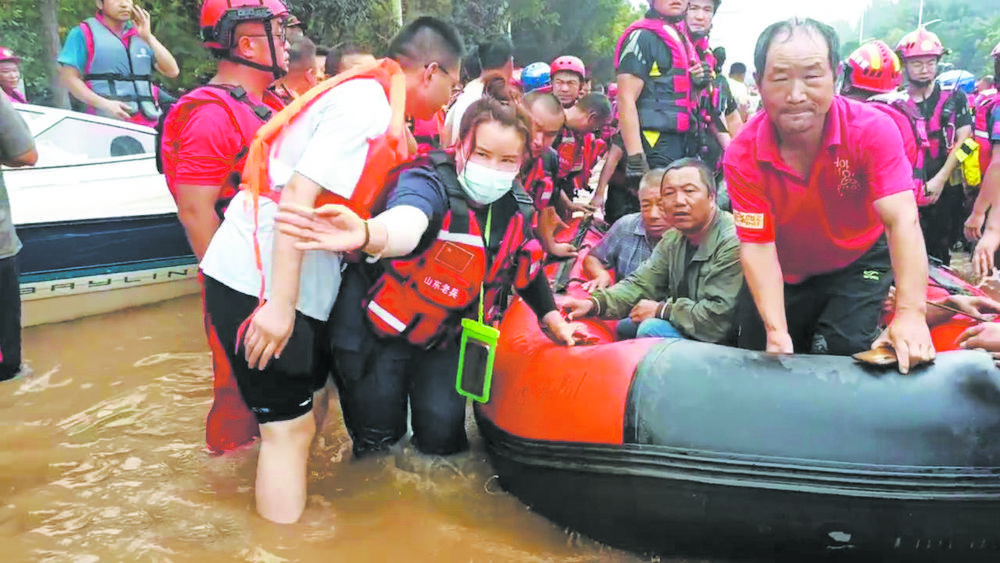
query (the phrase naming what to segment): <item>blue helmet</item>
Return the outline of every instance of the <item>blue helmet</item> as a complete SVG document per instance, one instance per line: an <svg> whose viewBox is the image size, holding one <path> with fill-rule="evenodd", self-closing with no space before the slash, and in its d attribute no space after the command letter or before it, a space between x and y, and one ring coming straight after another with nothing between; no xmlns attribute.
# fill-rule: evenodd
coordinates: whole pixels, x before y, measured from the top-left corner
<svg viewBox="0 0 1000 563"><path fill-rule="evenodd" d="M971 95L975 90L975 86L976 80L974 75L968 71L960 70L952 70L942 73L938 78L938 82L943 90L950 90L957 89Z"/></svg>
<svg viewBox="0 0 1000 563"><path fill-rule="evenodd" d="M525 67L521 75L521 80L525 93L550 85L550 68L549 64L542 62L536 62Z"/></svg>

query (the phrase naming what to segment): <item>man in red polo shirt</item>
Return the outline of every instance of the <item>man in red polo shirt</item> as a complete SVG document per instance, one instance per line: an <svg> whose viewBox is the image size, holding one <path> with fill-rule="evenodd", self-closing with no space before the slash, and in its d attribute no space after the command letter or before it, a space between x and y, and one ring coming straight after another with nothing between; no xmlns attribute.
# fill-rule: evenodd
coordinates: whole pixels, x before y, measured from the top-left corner
<svg viewBox="0 0 1000 563"><path fill-rule="evenodd" d="M725 167L739 236L742 242L741 259L749 290L742 297L738 314L740 347L787 354L798 352L850 355L873 345L891 345L898 355L900 372L906 373L912 365L933 359L934 351L924 314L928 265L912 187L912 168L905 156L901 136L891 119L868 105L833 95L839 41L831 27L809 19L776 23L766 29L756 43L757 80L765 111L751 119L725 155ZM894 320L881 336L877 336L880 308L895 275L897 302Z"/></svg>

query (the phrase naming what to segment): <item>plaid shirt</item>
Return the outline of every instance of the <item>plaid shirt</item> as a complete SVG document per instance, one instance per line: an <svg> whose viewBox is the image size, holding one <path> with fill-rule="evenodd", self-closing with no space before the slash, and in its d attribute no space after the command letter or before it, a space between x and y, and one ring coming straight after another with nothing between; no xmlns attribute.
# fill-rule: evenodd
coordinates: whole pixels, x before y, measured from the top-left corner
<svg viewBox="0 0 1000 563"><path fill-rule="evenodd" d="M633 213L622 217L612 226L604 238L593 250L590 254L599 260L608 268L614 268L616 279L622 280L634 271L646 260L651 256L655 243L648 238L641 220L641 213Z"/></svg>

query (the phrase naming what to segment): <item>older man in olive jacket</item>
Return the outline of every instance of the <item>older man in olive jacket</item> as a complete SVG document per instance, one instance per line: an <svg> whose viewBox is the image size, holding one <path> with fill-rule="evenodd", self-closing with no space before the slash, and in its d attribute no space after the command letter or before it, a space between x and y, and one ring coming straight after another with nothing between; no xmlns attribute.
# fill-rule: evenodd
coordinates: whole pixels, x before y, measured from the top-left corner
<svg viewBox="0 0 1000 563"><path fill-rule="evenodd" d="M675 229L666 233L654 250L652 256L624 280L609 288L593 292L589 299L568 298L562 304L573 319L590 315L606 318L622 318L618 331L620 339L634 333L639 337L662 337L687 338L716 343L725 342L731 334L737 296L744 282L733 217L717 207L714 174L705 164L695 159L681 159L669 165L661 185L661 205L666 216L673 221Z"/></svg>

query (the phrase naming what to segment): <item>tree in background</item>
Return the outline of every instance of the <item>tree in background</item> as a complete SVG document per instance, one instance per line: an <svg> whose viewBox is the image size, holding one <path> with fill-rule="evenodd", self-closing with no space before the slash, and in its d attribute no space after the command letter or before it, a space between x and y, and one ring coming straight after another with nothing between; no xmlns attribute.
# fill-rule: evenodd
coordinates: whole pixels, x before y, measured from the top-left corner
<svg viewBox="0 0 1000 563"><path fill-rule="evenodd" d="M525 65L537 61L551 61L559 55L574 55L583 59L590 72L597 80L604 82L614 79L613 57L616 41L627 26L641 15L641 11L632 7L630 3L622 0L522 0L524 12L513 13L513 38L517 62Z"/></svg>
<svg viewBox="0 0 1000 563"><path fill-rule="evenodd" d="M967 70L978 76L993 73L993 64L989 56L990 52L1000 39L1000 0L925 0L923 22L932 22L928 29L938 35L945 46L951 49L951 53L943 58L943 62L953 64L955 68ZM915 29L918 25L920 0L874 0L865 13L864 40L881 39L893 47L903 35ZM858 46L858 22L852 25L839 21L836 27L842 39L841 56L845 57Z"/></svg>
<svg viewBox="0 0 1000 563"><path fill-rule="evenodd" d="M550 61L559 55L572 54L581 57L600 81L613 79L612 58L615 42L626 26L640 15L628 0L401 0L404 21L423 14L449 19L460 29L469 46L498 33L512 33L517 65L526 65L536 61ZM35 102L62 106L67 99L54 77L58 75L55 57L68 30L95 12L93 0L3 0L0 5L0 43L14 49L22 58L22 71L28 96ZM398 27L393 11L393 0L288 0L290 10L309 27L307 33L318 44L332 46L348 40L369 48L380 56ZM167 90L177 93L201 84L211 76L215 65L211 56L201 45L199 28L200 0L141 0L142 6L151 13L154 33L175 56L181 68L180 76L173 80L154 75L154 80Z"/></svg>

